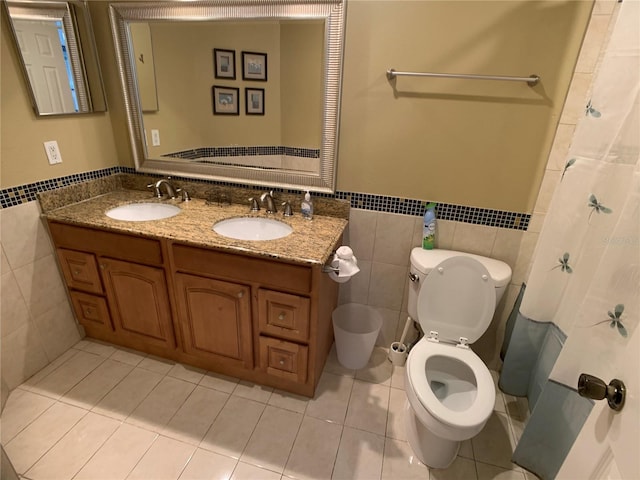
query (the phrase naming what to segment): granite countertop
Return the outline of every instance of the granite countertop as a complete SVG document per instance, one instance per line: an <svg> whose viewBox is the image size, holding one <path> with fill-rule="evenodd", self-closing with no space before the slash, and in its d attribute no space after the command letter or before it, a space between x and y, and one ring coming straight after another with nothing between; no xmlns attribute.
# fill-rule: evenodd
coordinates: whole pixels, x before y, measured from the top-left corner
<svg viewBox="0 0 640 480"><path fill-rule="evenodd" d="M326 264L347 224L347 220L335 217L314 215L311 221L303 219L299 212L295 212L293 217L283 217L280 212L274 215L267 215L264 209L258 212L250 212L248 205L231 204L222 206L209 204L204 200L195 198L188 202L177 200L164 200L153 198L150 193L134 190L117 190L49 211L43 215L50 220L103 229L124 233L164 239L231 252L304 264ZM237 217L268 217L283 221L294 229L290 235L276 240L260 241L238 240L222 236L213 231L212 226L220 220ZM141 202L171 203L181 208L181 212L173 217L159 220L136 222L115 220L104 215L107 210L124 204Z"/></svg>

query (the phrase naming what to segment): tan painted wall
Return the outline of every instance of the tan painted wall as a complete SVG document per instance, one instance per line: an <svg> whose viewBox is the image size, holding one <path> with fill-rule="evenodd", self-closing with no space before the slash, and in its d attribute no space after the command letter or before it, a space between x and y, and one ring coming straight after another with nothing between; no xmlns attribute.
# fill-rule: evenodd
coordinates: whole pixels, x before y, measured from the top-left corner
<svg viewBox="0 0 640 480"><path fill-rule="evenodd" d="M149 140L152 128L160 130L161 146L149 148L152 156L183 149L208 146L257 145L277 145L280 141L280 38L278 25L258 22L248 22L242 25L224 23L212 28L210 24L151 24L151 30L154 49L159 105L157 113L144 113L145 131ZM211 90L213 85L239 88L240 115L214 115ZM267 53L267 82L242 80L242 50ZM236 50L236 79L214 79L213 48ZM265 116L245 116L244 87L265 88Z"/></svg>
<svg viewBox="0 0 640 480"><path fill-rule="evenodd" d="M351 0L348 5L337 189L422 199L474 206L527 212L532 210L560 113L593 2L512 0L508 1L411 1ZM533 89L522 83L399 77L395 92L385 74L388 68L405 71L466 73L525 76L535 73L542 78L541 84Z"/></svg>
<svg viewBox="0 0 640 480"><path fill-rule="evenodd" d="M348 5L337 185L338 190L417 198L506 210L531 211L539 189L539 184L592 3L579 1L412 1L350 0ZM39 120L33 116L12 49L8 47L6 27L2 34L2 186L7 186L115 165L132 165L128 138L107 13L107 2L90 2L110 110L107 114ZM541 85L532 89L521 83L398 78L395 93L384 74L390 68L411 70L518 75L540 74ZM58 139L65 163L50 168L47 163L41 142ZM212 69L212 54L209 47L205 66ZM160 132L163 142L169 132Z"/></svg>
<svg viewBox="0 0 640 480"><path fill-rule="evenodd" d="M282 62L281 89L283 93L282 98L282 137L283 145L310 148L319 148L321 141L323 105L322 103L323 65L324 26L319 23L289 23L283 25L281 31L282 38L281 45ZM299 51L307 52L300 56Z"/></svg>
<svg viewBox="0 0 640 480"><path fill-rule="evenodd" d="M13 41L11 37L4 9L2 8L1 38L0 133L0 187L5 188L56 177L105 168L118 165L118 157L112 131L109 113L88 114L47 117L36 117L31 106L26 85L21 71ZM51 166L48 163L43 143L52 140L57 140L64 163Z"/></svg>

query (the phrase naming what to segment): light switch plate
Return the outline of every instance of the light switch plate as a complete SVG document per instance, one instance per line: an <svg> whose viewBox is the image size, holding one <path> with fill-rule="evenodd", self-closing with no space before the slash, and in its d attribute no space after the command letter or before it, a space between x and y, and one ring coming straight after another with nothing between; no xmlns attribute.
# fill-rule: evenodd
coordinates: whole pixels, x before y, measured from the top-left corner
<svg viewBox="0 0 640 480"><path fill-rule="evenodd" d="M153 129L151 130L152 142L152 146L159 146L160 144L160 139L159 130L157 129Z"/></svg>
<svg viewBox="0 0 640 480"><path fill-rule="evenodd" d="M44 142L45 149L48 160L51 165L55 164L62 163L62 159L60 151L56 140Z"/></svg>

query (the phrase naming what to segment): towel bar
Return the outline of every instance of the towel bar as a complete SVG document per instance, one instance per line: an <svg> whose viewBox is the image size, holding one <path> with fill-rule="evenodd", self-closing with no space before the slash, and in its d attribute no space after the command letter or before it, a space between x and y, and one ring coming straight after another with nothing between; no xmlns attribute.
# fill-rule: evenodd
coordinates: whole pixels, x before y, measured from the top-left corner
<svg viewBox="0 0 640 480"><path fill-rule="evenodd" d="M530 86L534 86L539 82L540 78L538 75L533 74L528 77L502 76L488 75L464 74L435 73L423 72L405 72L397 71L393 68L388 70L386 74L389 81L393 80L398 76L408 76L431 77L449 78L468 79L490 80L507 81L519 81L526 82Z"/></svg>

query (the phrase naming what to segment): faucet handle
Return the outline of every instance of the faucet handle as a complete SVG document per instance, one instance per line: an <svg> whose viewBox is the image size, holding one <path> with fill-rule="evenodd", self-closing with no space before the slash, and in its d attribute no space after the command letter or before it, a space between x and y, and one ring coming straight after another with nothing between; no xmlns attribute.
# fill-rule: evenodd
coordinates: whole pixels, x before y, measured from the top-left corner
<svg viewBox="0 0 640 480"><path fill-rule="evenodd" d="M187 191L182 188L177 188L176 191L176 193L181 193L181 198L183 202L187 202L191 200L190 196Z"/></svg>
<svg viewBox="0 0 640 480"><path fill-rule="evenodd" d="M153 192L154 197L161 198L163 196L158 185L152 183L147 185L147 188L153 188L154 190L154 194Z"/></svg>
<svg viewBox="0 0 640 480"><path fill-rule="evenodd" d="M288 217L293 216L293 213L292 208L289 202L287 201L283 202L282 205L283 207L284 205L283 216Z"/></svg>
<svg viewBox="0 0 640 480"><path fill-rule="evenodd" d="M254 212L255 211L259 211L260 209L260 207L257 199L252 197L248 199L251 204L251 206L250 211Z"/></svg>

